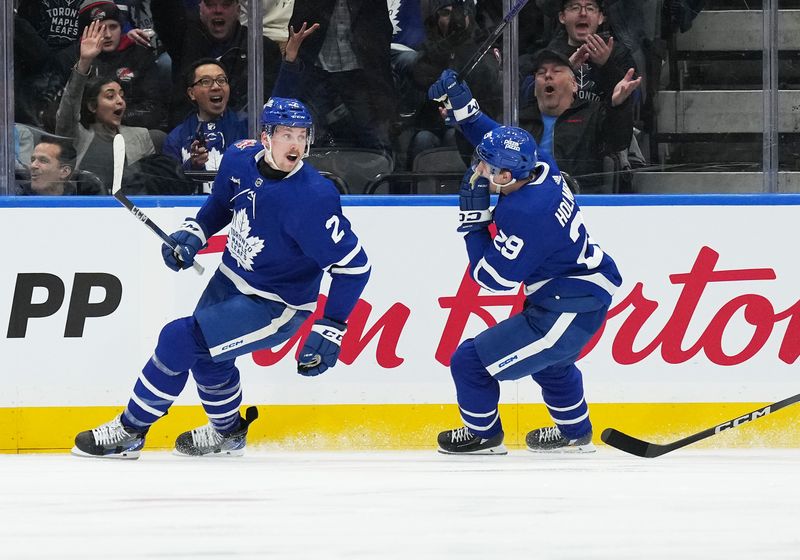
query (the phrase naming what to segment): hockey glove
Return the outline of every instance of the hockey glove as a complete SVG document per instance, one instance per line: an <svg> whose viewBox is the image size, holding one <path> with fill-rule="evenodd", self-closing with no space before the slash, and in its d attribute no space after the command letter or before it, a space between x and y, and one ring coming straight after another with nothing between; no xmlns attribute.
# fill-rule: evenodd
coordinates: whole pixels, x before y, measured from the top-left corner
<svg viewBox="0 0 800 560"><path fill-rule="evenodd" d="M193 219L187 218L177 231L169 237L176 245L175 249L169 247L166 243L161 246L162 256L167 267L177 272L182 269L186 269L192 266L196 254L206 243L206 236L199 224Z"/></svg>
<svg viewBox="0 0 800 560"><path fill-rule="evenodd" d="M442 102L448 112L448 119L452 119L457 123L472 122L478 118L481 114L479 106L466 83L459 80L457 75L452 69L445 69L437 81L428 89L428 96L431 100Z"/></svg>
<svg viewBox="0 0 800 560"><path fill-rule="evenodd" d="M472 167L466 173L462 181L459 193L459 223L458 232L468 232L487 227L492 223L492 215L489 209L490 205L490 199L489 180L479 175Z"/></svg>
<svg viewBox="0 0 800 560"><path fill-rule="evenodd" d="M301 351L298 358L298 373L305 376L316 376L336 365L340 351L340 346L346 329L346 325L330 319L323 318L315 322Z"/></svg>

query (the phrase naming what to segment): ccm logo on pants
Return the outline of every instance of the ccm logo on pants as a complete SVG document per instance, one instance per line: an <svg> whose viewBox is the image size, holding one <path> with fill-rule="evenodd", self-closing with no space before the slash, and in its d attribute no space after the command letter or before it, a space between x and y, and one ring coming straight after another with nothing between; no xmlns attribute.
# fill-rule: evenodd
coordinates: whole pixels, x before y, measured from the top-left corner
<svg viewBox="0 0 800 560"><path fill-rule="evenodd" d="M50 317L59 310L64 302L66 293L64 282L56 275L45 273L20 273L17 278L8 326L7 338L25 338L29 319ZM64 338L82 337L87 318L96 318L110 315L119 307L122 295L122 283L117 277L106 273L75 273L65 326ZM93 288L102 288L104 295L102 300L91 303L90 298ZM41 301L41 290L46 291L46 297ZM34 299L34 291L39 288L39 294Z"/></svg>

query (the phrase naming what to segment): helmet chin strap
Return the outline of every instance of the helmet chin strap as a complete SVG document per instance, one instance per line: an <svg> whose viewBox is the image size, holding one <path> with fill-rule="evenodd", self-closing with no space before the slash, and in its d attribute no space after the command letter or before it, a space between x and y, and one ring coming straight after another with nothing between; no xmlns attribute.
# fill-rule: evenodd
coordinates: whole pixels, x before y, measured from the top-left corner
<svg viewBox="0 0 800 560"><path fill-rule="evenodd" d="M271 143L271 137L269 133L264 136L266 136L267 142L264 146L265 150L265 154L264 158L268 165L274 169L279 170L278 166L275 162L272 154Z"/></svg>
<svg viewBox="0 0 800 560"><path fill-rule="evenodd" d="M489 178L490 184L494 186L494 194L500 194L503 187L504 187L514 182L513 176L510 180L503 184L498 183L494 181L495 175L491 174Z"/></svg>

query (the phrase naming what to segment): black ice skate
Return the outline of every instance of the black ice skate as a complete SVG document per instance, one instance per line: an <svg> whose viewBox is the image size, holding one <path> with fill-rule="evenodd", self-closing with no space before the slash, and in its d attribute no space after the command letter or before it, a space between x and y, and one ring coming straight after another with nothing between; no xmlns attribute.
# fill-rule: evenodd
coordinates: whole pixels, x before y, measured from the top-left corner
<svg viewBox="0 0 800 560"><path fill-rule="evenodd" d="M595 452L596 448L592 443L592 433L576 439L568 439L563 436L557 426L552 426L533 430L526 435L526 445L529 451L536 452L565 453L588 453Z"/></svg>
<svg viewBox="0 0 800 560"><path fill-rule="evenodd" d="M175 443L175 454L183 456L223 457L232 456L243 456L246 445L246 437L249 425L258 417L258 411L256 407L252 406L247 408L244 418L240 418L240 427L233 433L222 435L210 424L185 432L178 436Z"/></svg>
<svg viewBox="0 0 800 560"><path fill-rule="evenodd" d="M80 432L75 439L75 445L70 452L76 456L123 459L139 459L140 451L144 445L146 433L129 432L121 423L119 415L111 421L91 430Z"/></svg>
<svg viewBox="0 0 800 560"><path fill-rule="evenodd" d="M504 434L502 432L488 439L484 439L474 434L466 427L456 429L442 432L438 436L438 452L446 454L497 455L507 455L507 449L503 444Z"/></svg>

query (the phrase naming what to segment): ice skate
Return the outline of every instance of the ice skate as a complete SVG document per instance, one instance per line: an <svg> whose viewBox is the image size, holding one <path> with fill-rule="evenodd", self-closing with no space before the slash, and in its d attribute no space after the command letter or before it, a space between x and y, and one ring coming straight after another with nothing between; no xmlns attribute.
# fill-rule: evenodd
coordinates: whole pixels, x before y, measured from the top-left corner
<svg viewBox="0 0 800 560"><path fill-rule="evenodd" d="M75 445L70 452L75 456L121 459L139 459L140 451L143 447L146 433L130 432L123 426L119 415L111 421L91 430L80 432L75 439Z"/></svg>
<svg viewBox="0 0 800 560"><path fill-rule="evenodd" d="M529 451L536 452L559 453L591 453L597 451L592 442L592 431L586 435L576 439L568 439L563 436L557 426L552 426L533 430L526 435L526 445Z"/></svg>
<svg viewBox="0 0 800 560"><path fill-rule="evenodd" d="M246 438L249 426L258 416L257 407L251 406L246 411L245 418L240 418L240 427L235 431L229 434L221 434L210 424L182 433L176 440L174 454L184 456L220 457L243 456L246 445Z"/></svg>
<svg viewBox="0 0 800 560"><path fill-rule="evenodd" d="M466 427L462 427L457 429L441 432L438 436L438 452L446 454L497 455L503 455L507 454L507 449L503 444L504 434L502 432L488 439L475 435Z"/></svg>

